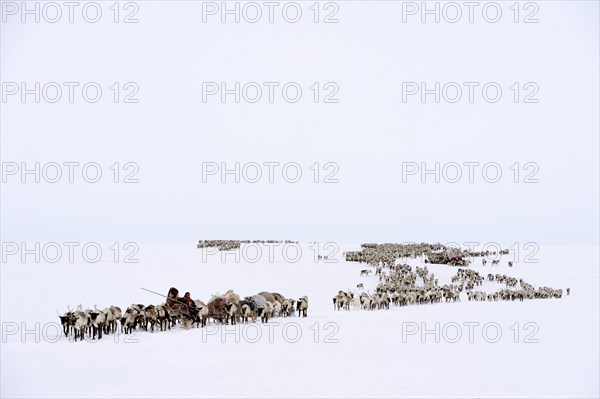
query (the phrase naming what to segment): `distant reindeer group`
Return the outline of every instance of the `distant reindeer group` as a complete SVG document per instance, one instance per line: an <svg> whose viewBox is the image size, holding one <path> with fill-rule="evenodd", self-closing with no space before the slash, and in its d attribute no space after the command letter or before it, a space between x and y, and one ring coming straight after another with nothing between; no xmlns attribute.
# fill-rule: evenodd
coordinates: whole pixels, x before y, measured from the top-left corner
<svg viewBox="0 0 600 399"><path fill-rule="evenodd" d="M434 274L429 272L426 265L422 267L417 266L414 272L412 267L406 263L396 264L397 260L403 258L414 258L425 254L425 263L429 263L427 259L451 259L450 265L467 256L488 256L505 255L509 253L508 249L496 251L471 252L454 248L448 248L440 244L423 244L362 244L361 251L345 253L347 260L365 263L374 268L379 281L374 293L363 292L359 295L350 290L346 291L340 290L333 300L334 310L366 309L364 310L389 309L389 304L400 306L415 304L428 304L444 302L460 302L462 291L466 291L468 301L521 300L539 298L561 298L563 290L546 287L535 288L523 280L501 274L487 274L488 281L504 284L506 288L490 293L474 289L484 283L485 277L472 269L459 268L456 274L451 277L451 283L440 286ZM372 269L361 269L360 276L370 277ZM500 262L497 258L491 261L492 266L499 266ZM360 283L355 287L360 291L364 291L364 283ZM513 262L508 260L508 267L513 267ZM484 258L481 265L486 265L488 261ZM570 287L565 291L570 295ZM418 280L423 284L417 284Z"/></svg>

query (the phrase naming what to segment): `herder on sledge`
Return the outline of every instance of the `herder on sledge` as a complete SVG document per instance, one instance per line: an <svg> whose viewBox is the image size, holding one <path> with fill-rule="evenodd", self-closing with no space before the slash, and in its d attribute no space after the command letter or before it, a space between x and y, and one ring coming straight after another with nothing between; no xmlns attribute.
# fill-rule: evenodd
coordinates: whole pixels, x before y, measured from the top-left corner
<svg viewBox="0 0 600 399"><path fill-rule="evenodd" d="M171 287L168 293L166 303L172 312L172 316L180 317L182 319L189 319L194 320L197 314L197 310L194 301L192 300L189 292L185 293L184 297L179 297L179 291L175 287Z"/></svg>

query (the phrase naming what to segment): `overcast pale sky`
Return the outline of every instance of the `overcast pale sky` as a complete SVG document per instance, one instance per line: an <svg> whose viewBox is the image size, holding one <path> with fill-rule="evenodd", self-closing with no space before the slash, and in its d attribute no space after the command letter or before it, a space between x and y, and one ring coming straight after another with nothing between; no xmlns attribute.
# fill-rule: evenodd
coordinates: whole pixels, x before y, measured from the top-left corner
<svg viewBox="0 0 600 399"><path fill-rule="evenodd" d="M268 9L262 2L257 3L263 15L257 23L253 9L240 2L240 23L233 22L234 14L221 23L220 3L144 1L126 7L122 2L116 24L112 2L98 2L103 14L97 24L84 21L82 6L74 10L73 23L68 22L68 8L61 6L62 18L51 24L55 9L40 9L40 23L28 14L22 23L21 2L2 2L1 46L1 155L4 170L1 194L1 240L195 241L203 238L273 239L402 242L402 241L531 241L545 244L599 244L599 9L596 1L535 1L536 8L521 1L517 24L512 2L498 2L502 13L498 23L487 22L481 12L486 2L474 10L474 23L468 23L468 9L458 1L462 16L456 24L444 19L454 18L454 14L440 14L440 24L430 15L424 24L418 9L421 3L340 1L319 5L318 23L313 2L297 2L302 13L298 23L288 23L297 7L282 2L273 11L274 23L268 23ZM87 183L75 168L74 183L68 183L66 166L59 182L21 183L21 170L9 173L13 164L96 162L103 169L99 183ZM219 171L202 181L203 162L262 165L263 178L257 184L243 178L255 175L250 165L237 184L226 174L224 184ZM421 182L420 170L402 180L403 163L431 168L449 163L461 164L463 176L455 184L432 176ZM265 162L298 163L303 175L298 183L289 183L281 175L281 165L269 183ZM221 81L231 90L240 81L240 103L235 102L233 93L220 102L220 92L203 102L203 88L220 88ZM424 81L428 90L440 82L439 104L431 93L421 102L420 92L403 100L403 87L420 89ZM98 103L85 102L80 88L95 81L103 91ZM483 164L499 165L502 175L496 184L482 177ZM482 87L490 82L503 93L495 104L484 99ZM302 95L296 103L285 102L282 86L301 87ZM33 93L21 100L22 81L30 89L40 82L40 103L35 102ZM54 104L45 99L54 97L52 81L63 87L62 97ZM471 184L465 162L479 162ZM466 82L475 82L473 103L469 102ZM454 104L444 98L454 98L457 85L462 88L462 97ZM76 82L72 104L65 82ZM262 87L262 97L254 104L256 86ZM138 183L126 184L122 182L131 173ZM274 100L268 101L268 83L272 83ZM115 168L120 170L119 183L113 183ZM449 179L455 175L450 164L445 170ZM138 23L123 23L123 18L137 19ZM319 100L314 102L317 81ZM113 102L119 87L119 103ZM524 23L526 17L539 23ZM125 97L138 103L124 103ZM315 169L321 170L315 183Z"/></svg>

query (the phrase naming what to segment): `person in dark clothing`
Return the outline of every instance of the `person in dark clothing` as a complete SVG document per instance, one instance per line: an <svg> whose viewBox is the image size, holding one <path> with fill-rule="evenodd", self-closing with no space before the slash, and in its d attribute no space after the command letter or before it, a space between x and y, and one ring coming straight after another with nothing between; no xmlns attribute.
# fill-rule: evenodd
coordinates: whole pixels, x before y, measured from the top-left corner
<svg viewBox="0 0 600 399"><path fill-rule="evenodd" d="M167 297L167 302L166 300L167 305L172 306L177 301L179 292L175 287L171 287L169 290Z"/></svg>
<svg viewBox="0 0 600 399"><path fill-rule="evenodd" d="M187 291L182 299L181 297L181 301L190 307L195 308L195 303L191 297L190 293L188 292Z"/></svg>

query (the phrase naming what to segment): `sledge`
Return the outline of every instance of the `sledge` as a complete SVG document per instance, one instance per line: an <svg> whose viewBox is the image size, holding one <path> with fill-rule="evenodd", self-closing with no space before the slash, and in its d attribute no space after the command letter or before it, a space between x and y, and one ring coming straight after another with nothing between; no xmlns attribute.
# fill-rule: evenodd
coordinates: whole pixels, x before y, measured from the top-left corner
<svg viewBox="0 0 600 399"><path fill-rule="evenodd" d="M208 307L208 317L214 320L218 320L222 325L227 319L226 306L226 301L219 296L213 296L207 305Z"/></svg>
<svg viewBox="0 0 600 399"><path fill-rule="evenodd" d="M468 266L470 262L469 260L465 259L461 256L456 254L451 254L447 251L443 252L435 253L431 252L427 254L427 259L428 263L435 264L444 264L452 266Z"/></svg>

